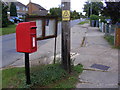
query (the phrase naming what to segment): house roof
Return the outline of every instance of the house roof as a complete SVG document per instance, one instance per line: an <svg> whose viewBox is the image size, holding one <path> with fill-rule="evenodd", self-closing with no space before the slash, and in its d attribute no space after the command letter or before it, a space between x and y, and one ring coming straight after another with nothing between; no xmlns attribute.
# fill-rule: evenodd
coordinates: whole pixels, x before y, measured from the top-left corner
<svg viewBox="0 0 120 90"><path fill-rule="evenodd" d="M39 11L33 11L32 13L36 14L40 16L46 16L48 12L47 10L43 10Z"/></svg>
<svg viewBox="0 0 120 90"><path fill-rule="evenodd" d="M17 6L26 7L26 8L28 7L20 2L15 2L13 3Z"/></svg>
<svg viewBox="0 0 120 90"><path fill-rule="evenodd" d="M3 0L1 0L0 3L2 3L7 6L8 4L8 2L6 2Z"/></svg>
<svg viewBox="0 0 120 90"><path fill-rule="evenodd" d="M29 2L34 5L38 8L42 10L47 10L40 5L35 3Z"/></svg>
<svg viewBox="0 0 120 90"><path fill-rule="evenodd" d="M20 2L14 2L15 5L18 6L26 7L26 8L28 7ZM10 5L12 3L10 2L5 2L4 0L0 1L5 5Z"/></svg>

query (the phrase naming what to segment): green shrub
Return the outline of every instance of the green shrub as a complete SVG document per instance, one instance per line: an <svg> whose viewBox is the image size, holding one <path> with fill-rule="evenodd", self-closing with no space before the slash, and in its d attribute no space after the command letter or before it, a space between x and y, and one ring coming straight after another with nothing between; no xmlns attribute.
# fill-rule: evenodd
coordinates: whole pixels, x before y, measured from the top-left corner
<svg viewBox="0 0 120 90"><path fill-rule="evenodd" d="M117 46L119 47L114 46L114 36L109 35L104 37L108 42L109 44L113 46L113 48L120 49L120 46Z"/></svg>
<svg viewBox="0 0 120 90"><path fill-rule="evenodd" d="M110 45L114 45L114 36L109 35L104 37L107 41L108 41Z"/></svg>
<svg viewBox="0 0 120 90"><path fill-rule="evenodd" d="M90 18L90 20L99 20L99 16L95 15L91 15Z"/></svg>
<svg viewBox="0 0 120 90"><path fill-rule="evenodd" d="M2 27L7 27L8 25L8 19L7 18L3 18L2 21Z"/></svg>
<svg viewBox="0 0 120 90"><path fill-rule="evenodd" d="M83 69L83 65L81 64L79 64L73 68L73 71L76 71L78 73L82 73Z"/></svg>
<svg viewBox="0 0 120 90"><path fill-rule="evenodd" d="M72 71L71 74L69 74L66 78L61 80L56 83L55 83L48 85L48 87L53 88L58 88L56 89L61 88L65 88L66 89L71 88L75 88L76 87L76 83L79 82L78 77L81 72L82 74L83 69L83 65L79 64L77 65L72 67Z"/></svg>
<svg viewBox="0 0 120 90"><path fill-rule="evenodd" d="M120 19L118 19L118 23L120 23Z"/></svg>
<svg viewBox="0 0 120 90"><path fill-rule="evenodd" d="M26 88L35 87L37 86L42 87L44 86L55 82L68 76L68 74L64 69L63 70L59 64L50 64L52 65L40 66L36 66L31 68L31 83L30 85L26 85L26 81L24 72L24 68L15 68L3 70L3 88L8 88L12 86L14 88Z"/></svg>
<svg viewBox="0 0 120 90"><path fill-rule="evenodd" d="M19 17L19 19L24 19L24 17Z"/></svg>
<svg viewBox="0 0 120 90"><path fill-rule="evenodd" d="M67 75L66 71L61 68L59 64L53 64L45 66L39 70L35 69L33 69L33 72L31 74L31 79L34 84L35 85L44 86L51 83L61 79L62 78L66 77Z"/></svg>
<svg viewBox="0 0 120 90"><path fill-rule="evenodd" d="M108 23L107 22L105 19L108 19L102 16L100 18L100 22Z"/></svg>
<svg viewBox="0 0 120 90"><path fill-rule="evenodd" d="M15 24L13 22L9 21L8 22L9 25Z"/></svg>
<svg viewBox="0 0 120 90"><path fill-rule="evenodd" d="M104 19L101 19L100 22L102 22L106 23L108 22Z"/></svg>
<svg viewBox="0 0 120 90"><path fill-rule="evenodd" d="M8 25L8 17L7 13L8 9L8 6L5 6L3 3L2 5L2 27L7 27Z"/></svg>

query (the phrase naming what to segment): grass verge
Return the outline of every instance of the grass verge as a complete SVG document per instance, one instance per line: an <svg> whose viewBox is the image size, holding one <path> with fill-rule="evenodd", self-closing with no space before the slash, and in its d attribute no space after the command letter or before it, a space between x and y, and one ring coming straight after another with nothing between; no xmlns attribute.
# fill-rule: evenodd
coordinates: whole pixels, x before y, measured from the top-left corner
<svg viewBox="0 0 120 90"><path fill-rule="evenodd" d="M24 73L24 68L17 68L7 69L2 71L3 73L2 72L3 77L2 78L3 88L75 88L75 86L78 80L78 75L82 72L83 68L83 66L81 65L74 66L72 69L72 73L70 74L68 74L64 69L63 70L59 64L51 64L49 65L44 66L40 66L32 67L31 70L31 81L32 83L30 85L26 85L25 81L26 81Z"/></svg>
<svg viewBox="0 0 120 90"><path fill-rule="evenodd" d="M104 37L108 42L111 46L112 45L113 48L120 49L120 47L115 47L114 44L114 36L108 35Z"/></svg>
<svg viewBox="0 0 120 90"><path fill-rule="evenodd" d="M3 35L12 34L10 33L15 33L16 29L15 31L16 25L9 25L8 27L0 28L0 36Z"/></svg>
<svg viewBox="0 0 120 90"><path fill-rule="evenodd" d="M78 24L81 24L82 25L86 23L89 23L89 20L85 21L83 21Z"/></svg>
<svg viewBox="0 0 120 90"><path fill-rule="evenodd" d="M54 83L47 86L49 88L75 88L78 81L79 81L78 77L81 72L82 74L83 68L83 66L82 65L78 65L72 68L72 73L68 75L67 76L67 77L62 79L58 81L56 82L58 83Z"/></svg>
<svg viewBox="0 0 120 90"><path fill-rule="evenodd" d="M2 71L2 87L5 88L9 88L18 87L19 83L21 83L22 80L25 80L24 76L25 78L24 72L24 68L13 68L9 69L6 69Z"/></svg>
<svg viewBox="0 0 120 90"><path fill-rule="evenodd" d="M108 42L110 45L114 45L114 36L108 35L104 37Z"/></svg>

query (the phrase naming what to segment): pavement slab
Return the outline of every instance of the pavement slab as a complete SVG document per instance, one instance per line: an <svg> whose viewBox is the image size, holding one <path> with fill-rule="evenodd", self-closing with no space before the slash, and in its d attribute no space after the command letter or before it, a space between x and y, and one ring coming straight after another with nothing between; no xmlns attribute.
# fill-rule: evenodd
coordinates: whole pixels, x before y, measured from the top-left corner
<svg viewBox="0 0 120 90"><path fill-rule="evenodd" d="M118 77L115 77L119 74L118 73L108 72L96 71L84 70L84 71L79 77L80 83L77 84L76 88L118 88L118 83L117 85L118 81Z"/></svg>

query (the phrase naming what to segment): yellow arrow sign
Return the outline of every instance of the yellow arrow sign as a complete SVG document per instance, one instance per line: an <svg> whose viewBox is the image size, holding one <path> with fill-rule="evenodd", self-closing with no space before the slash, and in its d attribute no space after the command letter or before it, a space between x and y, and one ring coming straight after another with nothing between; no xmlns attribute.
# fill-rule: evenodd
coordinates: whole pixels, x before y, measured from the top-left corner
<svg viewBox="0 0 120 90"><path fill-rule="evenodd" d="M65 21L69 21L70 19L70 11L68 10L63 10L62 13L62 20Z"/></svg>

